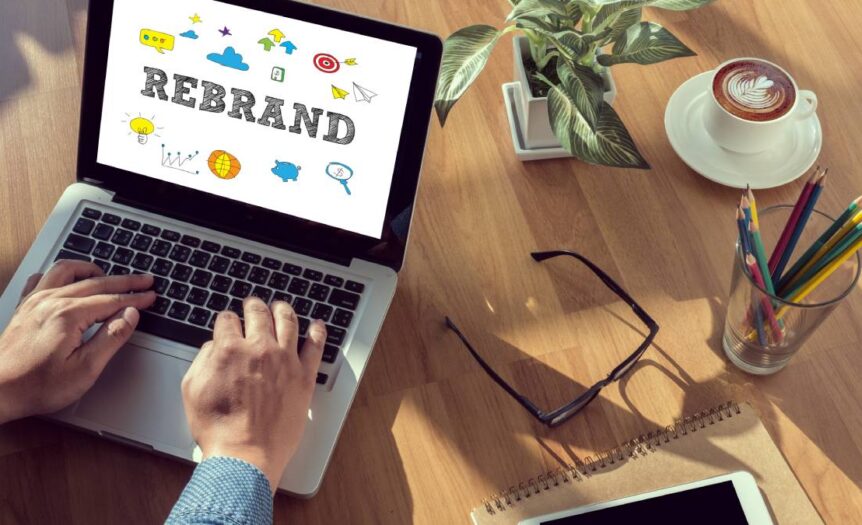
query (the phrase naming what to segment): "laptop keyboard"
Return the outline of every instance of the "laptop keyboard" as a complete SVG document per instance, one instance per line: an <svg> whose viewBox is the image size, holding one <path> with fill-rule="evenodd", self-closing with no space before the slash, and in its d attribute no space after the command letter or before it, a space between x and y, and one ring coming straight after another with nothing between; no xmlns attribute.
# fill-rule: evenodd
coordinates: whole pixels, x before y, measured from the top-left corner
<svg viewBox="0 0 862 525"><path fill-rule="evenodd" d="M299 320L300 348L304 341L311 319L321 319L327 324L327 339L322 360L334 364L344 343L365 286L359 282L312 268L243 250L204 238L182 233L86 206L77 218L55 259L75 259L93 262L109 275L123 275L131 273L150 273L155 276L154 287L158 297L149 310L142 311L138 330L196 347L212 339L212 330L218 312L228 309L243 317L243 299L252 294L268 304L278 299L293 305ZM327 373L319 372L317 383L325 384L330 380Z"/></svg>

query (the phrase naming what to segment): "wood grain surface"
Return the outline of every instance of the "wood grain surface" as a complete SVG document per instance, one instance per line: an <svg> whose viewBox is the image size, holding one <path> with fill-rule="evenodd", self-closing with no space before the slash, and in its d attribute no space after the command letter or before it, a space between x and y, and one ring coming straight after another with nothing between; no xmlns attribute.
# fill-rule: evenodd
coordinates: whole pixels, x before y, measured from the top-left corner
<svg viewBox="0 0 862 525"><path fill-rule="evenodd" d="M652 172L614 170L565 159L522 164L513 156L499 85L513 80L511 46L503 41L478 82L455 108L444 131L433 122L416 210L413 234L399 288L319 494L309 501L276 497L276 521L298 523L465 523L470 509L488 495L563 462L582 458L686 414L728 400L750 400L821 514L828 523L862 523L862 364L859 291L841 305L785 371L761 379L734 369L722 355L720 343L735 234L733 215L738 191L711 183L687 168L670 147L663 128L664 108L671 93L686 79L734 56L760 56L788 67L803 88L816 91L825 139L819 163L830 166L830 181L818 207L836 213L862 191L860 141L862 134L862 4L850 1L720 0L702 10L682 13L647 10L646 18L666 25L699 55L653 66L622 65L613 70L620 92L614 104L653 167ZM74 178L86 9L86 0L3 0L0 13L0 285L8 281L61 192ZM189 467L40 421L26 420L0 427L0 523L157 523L165 518L192 471ZM658 321L662 330L636 370L624 381L610 387L583 413L556 430L539 425L487 378L441 321L446 314L454 318L493 365L546 408L569 399L606 374L640 341L642 328L628 309L572 261L531 262L529 251L558 248L578 249L616 278ZM506 0L325 0L324 4L446 35L465 24L502 22L508 7ZM795 200L800 181L758 194L760 207Z"/></svg>

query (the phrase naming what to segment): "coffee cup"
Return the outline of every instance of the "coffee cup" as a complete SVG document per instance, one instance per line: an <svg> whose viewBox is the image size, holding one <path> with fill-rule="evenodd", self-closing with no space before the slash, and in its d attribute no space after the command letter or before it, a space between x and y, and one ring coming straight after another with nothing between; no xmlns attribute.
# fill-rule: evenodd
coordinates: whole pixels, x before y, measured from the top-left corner
<svg viewBox="0 0 862 525"><path fill-rule="evenodd" d="M736 58L720 64L713 72L709 86L708 101L703 115L706 131L719 146L734 152L748 154L762 152L785 138L788 131L795 121L811 117L817 109L817 96L811 91L798 89L796 82L783 68L771 62L757 58Z"/></svg>

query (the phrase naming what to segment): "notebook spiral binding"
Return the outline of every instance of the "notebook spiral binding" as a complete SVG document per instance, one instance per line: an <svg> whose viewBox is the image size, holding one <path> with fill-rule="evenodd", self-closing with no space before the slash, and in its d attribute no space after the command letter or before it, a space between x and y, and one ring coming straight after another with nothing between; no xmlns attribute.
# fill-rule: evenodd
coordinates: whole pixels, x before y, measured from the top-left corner
<svg viewBox="0 0 862 525"><path fill-rule="evenodd" d="M741 413L741 409L738 403L730 401L711 408L679 419L673 424L635 437L609 450L598 453L595 458L588 456L581 460L538 475L485 499L483 503L486 512L493 515L507 510L523 500L553 489L563 484L583 481L600 470L636 457L647 455L665 444L703 428L733 417Z"/></svg>

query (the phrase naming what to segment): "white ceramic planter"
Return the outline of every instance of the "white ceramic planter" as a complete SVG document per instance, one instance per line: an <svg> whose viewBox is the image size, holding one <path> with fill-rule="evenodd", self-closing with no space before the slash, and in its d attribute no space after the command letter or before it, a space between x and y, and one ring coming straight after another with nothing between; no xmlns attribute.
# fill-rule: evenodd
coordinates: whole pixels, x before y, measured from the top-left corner
<svg viewBox="0 0 862 525"><path fill-rule="evenodd" d="M561 144L554 134L550 122L548 114L548 102L547 97L537 97L532 94L524 63L523 58L529 56L529 43L525 36L518 36L513 38L514 54L514 69L515 79L520 85L520 89L514 90L516 94L514 104L522 141L524 148L528 150L544 148L560 148ZM616 86L609 70L605 69L603 76L606 86L604 97L605 102L612 104L616 94ZM514 123L510 123L514 131Z"/></svg>

